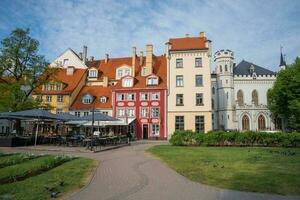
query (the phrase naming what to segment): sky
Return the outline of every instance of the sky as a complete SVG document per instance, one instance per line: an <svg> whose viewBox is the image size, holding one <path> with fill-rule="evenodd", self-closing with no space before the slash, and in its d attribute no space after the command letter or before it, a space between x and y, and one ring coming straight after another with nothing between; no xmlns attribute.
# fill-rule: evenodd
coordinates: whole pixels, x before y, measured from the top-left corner
<svg viewBox="0 0 300 200"><path fill-rule="evenodd" d="M169 38L184 37L187 33L191 36L197 36L202 31L206 32L208 39L212 40L213 53L220 49L229 49L235 52L235 62L238 63L243 59L277 72L280 58L280 46L283 46L283 52L286 56L286 60L288 64L293 62L296 56L300 56L300 0L190 0L186 1L182 0L75 0L0 0L0 40L8 36L14 28L30 28L30 35L40 42L39 54L45 55L49 63L70 47L77 52L82 51L83 44L88 46L88 56L93 56L97 59L103 59L106 53L113 57L122 57L131 56L133 46L137 46L137 52L145 50L145 44L154 44L154 54L160 55L165 53L165 44Z"/></svg>

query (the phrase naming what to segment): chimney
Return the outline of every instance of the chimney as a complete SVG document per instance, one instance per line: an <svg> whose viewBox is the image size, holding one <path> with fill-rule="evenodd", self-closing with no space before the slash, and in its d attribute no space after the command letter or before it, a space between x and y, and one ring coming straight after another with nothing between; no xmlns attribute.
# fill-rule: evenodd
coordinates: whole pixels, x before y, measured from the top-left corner
<svg viewBox="0 0 300 200"><path fill-rule="evenodd" d="M90 61L94 61L94 56L90 56Z"/></svg>
<svg viewBox="0 0 300 200"><path fill-rule="evenodd" d="M82 52L79 52L79 57L82 61L83 53Z"/></svg>
<svg viewBox="0 0 300 200"><path fill-rule="evenodd" d="M208 57L211 57L212 55L212 51L211 40L206 40L205 43L205 47L208 48Z"/></svg>
<svg viewBox="0 0 300 200"><path fill-rule="evenodd" d="M103 78L103 87L108 87L108 78L109 77L105 76Z"/></svg>
<svg viewBox="0 0 300 200"><path fill-rule="evenodd" d="M87 58L87 46L83 46L83 54L82 61L83 59L83 64L86 64Z"/></svg>
<svg viewBox="0 0 300 200"><path fill-rule="evenodd" d="M206 37L206 36L205 32L200 32L199 35L199 37Z"/></svg>
<svg viewBox="0 0 300 200"><path fill-rule="evenodd" d="M73 66L68 66L67 69L66 73L68 76L72 76L74 74L74 70L75 70Z"/></svg>
<svg viewBox="0 0 300 200"><path fill-rule="evenodd" d="M107 63L109 59L109 54L105 54L105 63Z"/></svg>
<svg viewBox="0 0 300 200"><path fill-rule="evenodd" d="M153 45L151 44L147 44L146 47L146 66L148 74L146 75L152 74L153 72L152 66L153 62Z"/></svg>
<svg viewBox="0 0 300 200"><path fill-rule="evenodd" d="M136 47L133 47L132 50L132 76L135 77L135 71L136 57Z"/></svg>
<svg viewBox="0 0 300 200"><path fill-rule="evenodd" d="M143 64L143 51L140 51L140 60L139 65L142 66Z"/></svg>

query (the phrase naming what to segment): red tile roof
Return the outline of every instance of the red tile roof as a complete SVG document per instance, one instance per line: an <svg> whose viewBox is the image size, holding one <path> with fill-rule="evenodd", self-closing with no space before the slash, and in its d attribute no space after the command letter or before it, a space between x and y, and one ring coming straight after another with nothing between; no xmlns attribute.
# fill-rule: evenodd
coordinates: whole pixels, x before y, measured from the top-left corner
<svg viewBox="0 0 300 200"><path fill-rule="evenodd" d="M106 109L111 109L112 107L112 102L111 97L112 99L112 92L110 87L96 86L84 86L81 90L72 104L70 108L70 110L91 110L94 105L97 110L97 108ZM82 97L87 94L89 94L95 97L94 104L86 104L82 103ZM103 96L107 97L107 99L106 103L101 103L100 101L100 97Z"/></svg>
<svg viewBox="0 0 300 200"><path fill-rule="evenodd" d="M36 93L43 94L69 94L73 92L78 85L79 83L82 79L83 78L86 71L86 69L74 69L74 71L73 75L67 75L67 69L59 69L59 70L55 75L55 76L50 79L56 81L61 82L66 86L61 90L55 90L47 91L41 90L41 88L38 89L33 93L38 94Z"/></svg>
<svg viewBox="0 0 300 200"><path fill-rule="evenodd" d="M169 43L171 46L170 50L172 51L181 50L190 50L203 49L207 49L207 47L205 45L207 38L205 37L186 37L184 38L173 38L169 39Z"/></svg>

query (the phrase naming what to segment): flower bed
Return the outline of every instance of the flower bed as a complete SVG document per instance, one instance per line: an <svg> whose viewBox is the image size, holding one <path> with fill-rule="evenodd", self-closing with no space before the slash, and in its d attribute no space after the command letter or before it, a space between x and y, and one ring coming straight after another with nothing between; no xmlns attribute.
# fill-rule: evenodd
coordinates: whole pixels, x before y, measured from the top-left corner
<svg viewBox="0 0 300 200"><path fill-rule="evenodd" d="M33 159L38 157L37 155L29 154L14 154L10 155L4 156L0 159L0 168L1 168L17 164Z"/></svg>

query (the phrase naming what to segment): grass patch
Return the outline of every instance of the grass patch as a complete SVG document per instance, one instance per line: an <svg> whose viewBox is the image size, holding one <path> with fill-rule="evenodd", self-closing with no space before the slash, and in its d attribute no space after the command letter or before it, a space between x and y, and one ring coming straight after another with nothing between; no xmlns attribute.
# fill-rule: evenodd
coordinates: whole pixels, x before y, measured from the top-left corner
<svg viewBox="0 0 300 200"><path fill-rule="evenodd" d="M38 156L31 154L11 154L13 155L9 155L0 157L0 168L6 167L12 165L13 165L27 161L34 158L38 157Z"/></svg>
<svg viewBox="0 0 300 200"><path fill-rule="evenodd" d="M0 182L1 184L13 182L22 180L31 176L33 176L43 172L51 169L63 163L72 159L71 157L64 156L60 156L48 155L47 156L43 156L35 159L30 160L26 162L6 167L1 169L0 174Z"/></svg>
<svg viewBox="0 0 300 200"><path fill-rule="evenodd" d="M81 187L85 184L85 180L87 176L91 173L96 164L94 160L83 158L78 158L63 164L44 173L37 176L31 177L25 180L9 184L0 185L0 199L4 197L12 197L12 199L21 200L51 199L50 193L47 191L46 187L55 189L53 190L59 192L59 197L63 193L77 189ZM59 184L63 181L63 185Z"/></svg>
<svg viewBox="0 0 300 200"><path fill-rule="evenodd" d="M165 145L159 145L146 150L157 156L167 163L168 165L179 173L194 181L223 188L245 191L272 193L287 195L300 195L300 149L276 148L227 147L180 147Z"/></svg>

